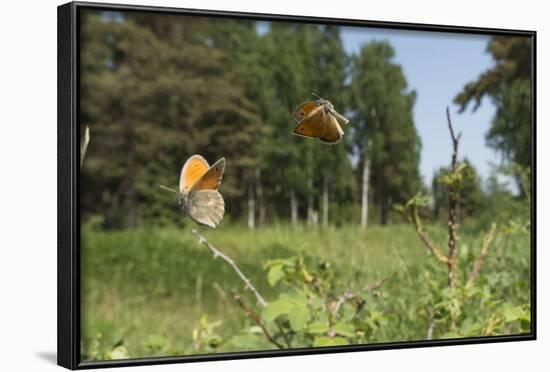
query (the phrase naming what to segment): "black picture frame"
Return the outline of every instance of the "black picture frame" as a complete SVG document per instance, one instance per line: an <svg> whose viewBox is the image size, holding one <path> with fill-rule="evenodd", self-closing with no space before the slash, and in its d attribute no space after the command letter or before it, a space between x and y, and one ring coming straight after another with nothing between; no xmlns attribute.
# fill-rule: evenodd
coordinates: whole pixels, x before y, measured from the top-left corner
<svg viewBox="0 0 550 372"><path fill-rule="evenodd" d="M314 354L456 345L531 340L536 340L536 160L536 31L532 31L439 25L298 16L205 10L79 2L72 2L58 6L58 218L58 280L57 355L58 364L69 369L80 369L206 361ZM417 31L431 31L451 33L520 36L530 37L532 41L532 147L531 252L531 333L527 334L438 340L414 341L373 344L262 351L222 353L203 355L193 355L173 357L162 357L86 362L81 362L80 351L80 255L79 246L80 228L79 205L79 89L80 85L79 68L80 57L79 42L80 23L79 18L81 9L133 11L183 15L255 20L260 21L285 21L315 24L331 24L343 26L356 26Z"/></svg>

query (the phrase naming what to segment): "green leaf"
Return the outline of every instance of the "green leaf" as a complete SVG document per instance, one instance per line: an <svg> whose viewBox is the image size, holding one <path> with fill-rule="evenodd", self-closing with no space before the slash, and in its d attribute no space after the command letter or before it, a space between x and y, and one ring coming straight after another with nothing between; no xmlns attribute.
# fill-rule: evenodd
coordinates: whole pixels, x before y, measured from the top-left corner
<svg viewBox="0 0 550 372"><path fill-rule="evenodd" d="M393 206L393 208L396 212L403 213L406 211L405 206L400 204L395 203Z"/></svg>
<svg viewBox="0 0 550 372"><path fill-rule="evenodd" d="M345 322L350 321L355 317L356 313L356 309L354 309L352 305L348 303L345 303L341 308L340 312L341 314L340 320Z"/></svg>
<svg viewBox="0 0 550 372"><path fill-rule="evenodd" d="M295 306L288 314L289 321L291 326L294 331L298 331L302 330L307 323L309 319L309 311L307 306Z"/></svg>
<svg viewBox="0 0 550 372"><path fill-rule="evenodd" d="M479 287L473 286L465 289L465 295L468 299L469 298L481 293L481 289Z"/></svg>
<svg viewBox="0 0 550 372"><path fill-rule="evenodd" d="M316 320L321 322L328 323L329 321L329 314L326 312L319 312L317 315Z"/></svg>
<svg viewBox="0 0 550 372"><path fill-rule="evenodd" d="M223 340L222 339L219 335L211 335L207 340L208 345L212 348L216 348L220 346Z"/></svg>
<svg viewBox="0 0 550 372"><path fill-rule="evenodd" d="M289 314L295 306L294 302L288 298L283 297L275 301L271 302L265 307L263 311L262 316L266 321L272 321L280 315Z"/></svg>
<svg viewBox="0 0 550 372"><path fill-rule="evenodd" d="M259 326L255 325L248 328L248 332L252 334L262 334L263 332L262 328Z"/></svg>
<svg viewBox="0 0 550 372"><path fill-rule="evenodd" d="M331 346L344 345L348 345L348 341L344 338L340 337L319 336L315 338L313 345L315 347Z"/></svg>
<svg viewBox="0 0 550 372"><path fill-rule="evenodd" d="M310 299L310 303L313 308L317 310L320 309L324 308L324 301L320 297L313 295L312 295Z"/></svg>
<svg viewBox="0 0 550 372"><path fill-rule="evenodd" d="M459 333L455 332L447 332L440 337L443 339L448 339L459 338L462 336Z"/></svg>
<svg viewBox="0 0 550 372"><path fill-rule="evenodd" d="M355 330L353 326L347 323L341 322L337 323L333 326L333 331L341 336L352 337L356 336Z"/></svg>
<svg viewBox="0 0 550 372"><path fill-rule="evenodd" d="M122 359L126 359L130 357L129 356L127 349L123 346L118 346L109 352L105 355L105 359L110 360Z"/></svg>
<svg viewBox="0 0 550 372"><path fill-rule="evenodd" d="M459 163L456 167L455 170L456 173L462 172L467 166L468 165L464 162Z"/></svg>
<svg viewBox="0 0 550 372"><path fill-rule="evenodd" d="M327 321L320 321L319 320L312 322L308 327L308 332L312 334L325 334L327 333L329 329L329 325Z"/></svg>
<svg viewBox="0 0 550 372"><path fill-rule="evenodd" d="M144 346L154 351L158 351L163 349L168 346L169 342L167 338L161 335L153 334L154 335L149 335L144 341Z"/></svg>
<svg viewBox="0 0 550 372"><path fill-rule="evenodd" d="M254 334L239 334L234 336L229 340L229 344L236 348L241 349L254 349L264 345L262 336Z"/></svg>
<svg viewBox="0 0 550 372"><path fill-rule="evenodd" d="M302 291L295 289L288 292L281 294L280 297L282 299L288 299L288 300L293 302L295 305L300 306L307 306L308 300L307 295Z"/></svg>
<svg viewBox="0 0 550 372"><path fill-rule="evenodd" d="M529 320L529 314L523 310L521 306L517 306L515 307L509 303L504 303L501 308L501 312L504 317L506 322L512 322L518 320Z"/></svg>
<svg viewBox="0 0 550 372"><path fill-rule="evenodd" d="M276 285L284 276L284 272L283 267L281 264L277 264L270 267L267 277L268 283L272 286Z"/></svg>

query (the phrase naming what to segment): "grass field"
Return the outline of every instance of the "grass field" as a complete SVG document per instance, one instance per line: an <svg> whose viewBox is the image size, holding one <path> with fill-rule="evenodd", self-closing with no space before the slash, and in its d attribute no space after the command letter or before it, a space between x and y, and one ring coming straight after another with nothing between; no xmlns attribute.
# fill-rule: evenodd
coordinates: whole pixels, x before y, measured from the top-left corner
<svg viewBox="0 0 550 372"><path fill-rule="evenodd" d="M187 354L193 352L192 331L205 313L210 321L223 320L218 331L223 338L241 331L247 319L233 301L229 291L236 288L244 295L243 284L228 265L213 256L187 229L176 228L148 229L102 232L84 228L82 235L82 350L84 359L95 359L122 344L128 354L119 357L137 357ZM416 305L430 280L434 280L441 288L445 287L446 270L429 256L411 226L403 225L383 227L374 225L365 232L356 226L321 229L281 225L250 230L236 225L217 230L201 229L209 241L234 259L268 301L274 300L281 288L268 285L263 265L268 260L300 255L313 265L322 261L331 263L342 289L358 290L383 278L390 278L380 287L376 302L377 308L387 321L371 342L400 341L425 338L427 322ZM530 244L528 234L498 234L480 273L479 281L496 299L519 305L528 304L530 293L529 280ZM481 247L481 234L464 234L459 235L459 263L468 269ZM432 228L429 232L444 246L445 230ZM247 294L245 300L253 305L253 298ZM240 350L235 345L222 351Z"/></svg>

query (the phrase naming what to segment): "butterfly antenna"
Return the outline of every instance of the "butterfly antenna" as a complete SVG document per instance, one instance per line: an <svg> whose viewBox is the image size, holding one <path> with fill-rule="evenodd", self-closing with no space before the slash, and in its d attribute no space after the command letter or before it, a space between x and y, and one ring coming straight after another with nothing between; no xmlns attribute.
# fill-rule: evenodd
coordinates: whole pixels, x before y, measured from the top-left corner
<svg viewBox="0 0 550 372"><path fill-rule="evenodd" d="M311 95L319 100L322 100L322 98L318 95L317 94L312 92Z"/></svg>
<svg viewBox="0 0 550 372"><path fill-rule="evenodd" d="M178 193L178 191L168 187L161 185L159 185L159 187L165 190L170 191L176 193Z"/></svg>

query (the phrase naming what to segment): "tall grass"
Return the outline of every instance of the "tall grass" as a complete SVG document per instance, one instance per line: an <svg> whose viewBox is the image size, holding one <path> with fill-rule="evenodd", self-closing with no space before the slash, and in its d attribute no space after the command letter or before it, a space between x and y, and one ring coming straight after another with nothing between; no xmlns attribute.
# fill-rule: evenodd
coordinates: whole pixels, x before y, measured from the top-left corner
<svg viewBox="0 0 550 372"><path fill-rule="evenodd" d="M82 321L81 326L83 356L93 359L93 349L108 350L123 343L131 358L192 353L192 331L202 316L206 313L210 320L223 320L218 332L225 336L238 332L246 319L232 300L229 291L233 289L242 290L243 284L228 265L214 258L206 248L200 245L188 229L170 228L103 232L85 228L82 234ZM300 226L278 225L251 230L235 225L222 229L201 231L209 241L233 258L269 302L279 290L268 285L262 264L268 260L300 255L312 264L327 263L332 266L342 287L358 290L385 277L389 278L382 287L378 299L380 311L388 317L392 325L373 342L421 339L425 336L426 322L411 306L415 301L415 289L422 285L428 271L442 269L433 266L411 226L373 226L366 232L357 226L321 229ZM524 303L529 301L529 238L524 235L499 236L480 273L484 281L491 281L500 286L499 292L508 301ZM481 247L479 234L460 236L458 247L458 260L471 262ZM430 233L436 238L445 239L445 229L431 228Z"/></svg>

